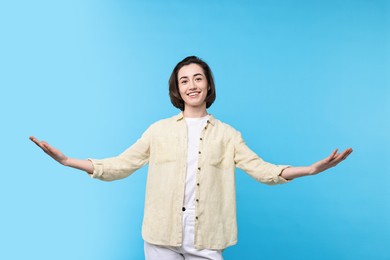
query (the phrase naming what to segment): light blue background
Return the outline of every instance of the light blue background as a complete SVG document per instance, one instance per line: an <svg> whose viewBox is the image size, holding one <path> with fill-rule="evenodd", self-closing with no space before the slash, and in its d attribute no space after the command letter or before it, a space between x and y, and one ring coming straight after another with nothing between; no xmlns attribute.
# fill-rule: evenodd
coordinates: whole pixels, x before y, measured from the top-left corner
<svg viewBox="0 0 390 260"><path fill-rule="evenodd" d="M189 55L198 55L208 62L216 76L217 99L209 112L241 131L248 145L266 160L278 164L307 165L326 156L335 148L354 147L354 152L349 159L330 171L319 176L300 179L286 185L271 187L257 183L241 171L237 172L239 243L224 252L224 259L390 259L390 177L389 173L390 141L390 53L389 48L390 2L377 0L333 1L155 1L48 1L1 1L0 6L0 28L1 144L0 217L0 259L143 259L141 231L146 174L146 166L125 180L107 183L91 179L84 173L58 165L28 140L29 134L45 139L71 157L82 158L102 158L116 155L133 143L152 122L179 113L169 102L167 83L170 73L178 61Z"/></svg>

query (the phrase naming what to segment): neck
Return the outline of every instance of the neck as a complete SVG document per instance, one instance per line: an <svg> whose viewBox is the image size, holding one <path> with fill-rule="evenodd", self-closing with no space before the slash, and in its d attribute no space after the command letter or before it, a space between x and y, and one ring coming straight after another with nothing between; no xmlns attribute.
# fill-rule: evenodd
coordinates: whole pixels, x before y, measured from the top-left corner
<svg viewBox="0 0 390 260"><path fill-rule="evenodd" d="M204 117L208 115L207 111L205 107L199 108L189 108L187 106L183 112L184 117L195 118L199 118Z"/></svg>

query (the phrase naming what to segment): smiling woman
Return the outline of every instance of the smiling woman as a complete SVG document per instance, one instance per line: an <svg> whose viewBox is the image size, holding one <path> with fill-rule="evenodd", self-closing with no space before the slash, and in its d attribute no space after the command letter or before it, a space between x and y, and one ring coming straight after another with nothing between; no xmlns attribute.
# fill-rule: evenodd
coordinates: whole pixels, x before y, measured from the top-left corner
<svg viewBox="0 0 390 260"><path fill-rule="evenodd" d="M204 74L203 70L199 65L195 64L191 64L182 67L178 74L179 89L180 95L183 100L185 105L184 110L184 117L199 117L206 116L206 100L208 89L209 89L207 80Z"/></svg>
<svg viewBox="0 0 390 260"><path fill-rule="evenodd" d="M207 86L207 94L204 100L205 104L204 110L208 108L212 105L216 98L216 92L213 75L211 70L207 63L197 57L193 56L187 57L177 64L173 70L169 80L169 93L171 101L174 106L184 112L186 103L184 99L187 97L188 93L186 93L183 98L183 93L188 90L189 91L195 89L195 94L201 86ZM203 91L203 95L206 93Z"/></svg>
<svg viewBox="0 0 390 260"><path fill-rule="evenodd" d="M161 120L151 125L138 141L118 156L114 158L81 160L67 157L59 150L44 142L33 137L29 138L46 153L61 164L85 171L93 178L109 181L124 178L148 163L149 167L146 187L145 210L142 231L144 241L146 259L196 259L200 258L215 259L222 259L222 251L237 242L237 235L235 169L240 168L258 181L270 185L286 183L295 178L317 174L335 166L348 157L353 149L347 149L341 153L337 153L337 149L328 157L309 166L295 167L284 165L275 165L264 161L246 145L238 131L208 114L207 110L216 98L215 86L211 70L205 62L194 56L190 56L178 63L172 72L169 82L169 93L173 105L183 111L177 115L170 118Z"/></svg>

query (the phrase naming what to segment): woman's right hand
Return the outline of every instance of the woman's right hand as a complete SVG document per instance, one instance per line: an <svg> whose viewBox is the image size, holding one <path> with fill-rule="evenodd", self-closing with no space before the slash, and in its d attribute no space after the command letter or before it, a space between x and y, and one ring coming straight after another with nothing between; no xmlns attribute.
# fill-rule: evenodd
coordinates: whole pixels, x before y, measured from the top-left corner
<svg viewBox="0 0 390 260"><path fill-rule="evenodd" d="M40 141L33 136L31 136L28 138L43 150L43 151L51 157L58 162L63 165L67 165L67 163L68 157L64 155L61 151L53 147L46 142L44 141Z"/></svg>

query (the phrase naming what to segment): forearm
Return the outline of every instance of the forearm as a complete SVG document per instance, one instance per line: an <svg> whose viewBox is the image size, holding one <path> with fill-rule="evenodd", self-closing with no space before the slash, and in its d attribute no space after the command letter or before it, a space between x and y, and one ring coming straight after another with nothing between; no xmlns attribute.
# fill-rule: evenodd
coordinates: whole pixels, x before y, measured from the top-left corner
<svg viewBox="0 0 390 260"><path fill-rule="evenodd" d="M89 174L93 174L94 168L92 162L89 160L84 160L72 158L66 158L62 164L65 166L71 167L74 168L85 171L86 172Z"/></svg>
<svg viewBox="0 0 390 260"><path fill-rule="evenodd" d="M290 180L301 177L305 176L314 175L315 173L315 171L312 166L304 166L300 167L289 167L283 170L280 176L288 180Z"/></svg>

